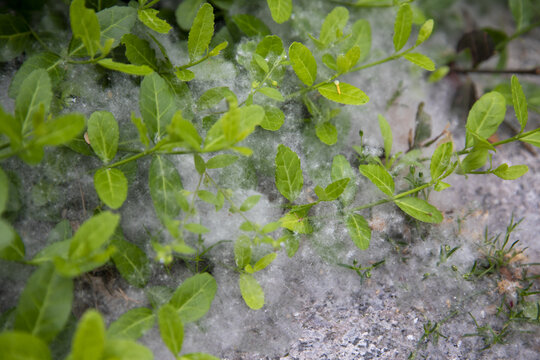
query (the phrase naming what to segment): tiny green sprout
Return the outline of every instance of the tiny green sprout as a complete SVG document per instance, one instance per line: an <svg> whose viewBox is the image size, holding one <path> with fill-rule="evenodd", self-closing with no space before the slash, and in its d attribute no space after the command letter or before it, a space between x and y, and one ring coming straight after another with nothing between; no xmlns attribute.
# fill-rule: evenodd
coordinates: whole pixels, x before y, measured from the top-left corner
<svg viewBox="0 0 540 360"><path fill-rule="evenodd" d="M276 80L272 80L271 84L273 85L271 86L277 87L278 86L278 82Z"/></svg>
<svg viewBox="0 0 540 360"><path fill-rule="evenodd" d="M255 88L254 89L259 87L260 83L257 81L253 81L251 86L253 87L251 88Z"/></svg>

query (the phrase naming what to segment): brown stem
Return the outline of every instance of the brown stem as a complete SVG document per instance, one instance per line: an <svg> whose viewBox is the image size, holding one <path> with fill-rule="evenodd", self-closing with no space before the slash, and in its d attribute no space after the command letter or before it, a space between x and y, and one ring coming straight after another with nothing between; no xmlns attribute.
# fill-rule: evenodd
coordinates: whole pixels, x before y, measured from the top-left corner
<svg viewBox="0 0 540 360"><path fill-rule="evenodd" d="M540 75L540 67L536 67L529 69L500 69L502 70L494 69L472 69L452 68L452 71L458 73L467 73L490 74L521 74Z"/></svg>

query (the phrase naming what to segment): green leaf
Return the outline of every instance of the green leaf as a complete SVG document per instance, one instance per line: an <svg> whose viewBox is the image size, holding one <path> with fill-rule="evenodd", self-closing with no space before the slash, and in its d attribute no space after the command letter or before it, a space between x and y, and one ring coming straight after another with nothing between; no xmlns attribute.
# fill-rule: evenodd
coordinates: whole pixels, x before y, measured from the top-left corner
<svg viewBox="0 0 540 360"><path fill-rule="evenodd" d="M167 132L172 140L182 140L186 142L195 150L200 150L202 139L194 125L190 121L183 118L181 110L178 110L174 115L169 126L167 128Z"/></svg>
<svg viewBox="0 0 540 360"><path fill-rule="evenodd" d="M237 102L236 95L227 87L216 87L210 89L203 93L197 102L197 107L201 110L211 108L217 105L224 99L236 106Z"/></svg>
<svg viewBox="0 0 540 360"><path fill-rule="evenodd" d="M70 6L70 20L73 37L81 39L89 55L93 58L100 48L100 44L101 32L99 22L94 10L85 8L85 0L73 0Z"/></svg>
<svg viewBox="0 0 540 360"><path fill-rule="evenodd" d="M135 340L139 338L148 331L153 328L155 321L155 316L151 309L141 307L139 308L135 308L128 311L121 315L118 319L111 323L106 333L108 339L115 338L121 338Z"/></svg>
<svg viewBox="0 0 540 360"><path fill-rule="evenodd" d="M206 171L206 164L203 158L198 154L195 154L193 155L194 159L194 165L197 172L201 175ZM203 190L201 191L205 191L207 190Z"/></svg>
<svg viewBox="0 0 540 360"><path fill-rule="evenodd" d="M248 236L244 235L240 235L236 240L234 244L234 248L235 262L238 268L241 269L245 268L250 263L252 254L251 241Z"/></svg>
<svg viewBox="0 0 540 360"><path fill-rule="evenodd" d="M10 138L10 147L13 149L18 149L21 147L22 139L21 129L22 127L20 122L16 120L14 116L5 112L0 105L0 134L4 134Z"/></svg>
<svg viewBox="0 0 540 360"><path fill-rule="evenodd" d="M442 181L439 181L435 184L434 189L436 191L441 191L450 187L451 185Z"/></svg>
<svg viewBox="0 0 540 360"><path fill-rule="evenodd" d="M140 288L144 288L148 282L152 273L149 261L144 251L134 244L125 240L122 235L117 233L110 242L118 250L112 255L112 259L117 269L121 275L129 284Z"/></svg>
<svg viewBox="0 0 540 360"><path fill-rule="evenodd" d="M171 27L166 21L158 17L157 15L159 12L158 10L150 8L145 9L138 9L138 17L141 22L149 28L159 33L166 34L170 31Z"/></svg>
<svg viewBox="0 0 540 360"><path fill-rule="evenodd" d="M176 310L171 306L166 304L159 309L158 316L158 321L161 337L166 346L176 357L181 350L184 334L183 324L181 319Z"/></svg>
<svg viewBox="0 0 540 360"><path fill-rule="evenodd" d="M433 72L430 75L428 79L429 82L432 83L437 82L443 78L449 73L450 69L448 66L441 66Z"/></svg>
<svg viewBox="0 0 540 360"><path fill-rule="evenodd" d="M277 256L277 254L275 253L271 253L266 255L257 261L253 268L254 272L260 271L264 269L274 261Z"/></svg>
<svg viewBox="0 0 540 360"><path fill-rule="evenodd" d="M261 195L254 195L250 196L242 203L240 207L240 211L245 212L243 211L248 211L256 205L259 201L261 197Z"/></svg>
<svg viewBox="0 0 540 360"><path fill-rule="evenodd" d="M185 0L180 3L176 10L175 14L177 22L181 29L185 31L189 31L193 23L193 21L199 8L204 1L205 0Z"/></svg>
<svg viewBox="0 0 540 360"><path fill-rule="evenodd" d="M197 234L201 234L208 233L210 230L204 226L196 223L189 223L184 226L184 229L190 232Z"/></svg>
<svg viewBox="0 0 540 360"><path fill-rule="evenodd" d="M158 70L158 66L154 49L151 48L149 43L145 40L140 38L135 35L129 33L122 36L122 42L126 48L126 56L130 63L141 66L146 66L154 70Z"/></svg>
<svg viewBox="0 0 540 360"><path fill-rule="evenodd" d="M393 44L396 52L397 52L403 48L409 39L412 28L413 14L412 10L409 4L405 3L400 5L396 18L394 26Z"/></svg>
<svg viewBox="0 0 540 360"><path fill-rule="evenodd" d="M55 146L64 144L72 140L76 137L83 131L85 124L85 118L83 114L72 113L66 114L44 123L44 134L36 138L35 145L44 146L48 145Z"/></svg>
<svg viewBox="0 0 540 360"><path fill-rule="evenodd" d="M128 183L126 178L122 171L114 168L102 169L97 170L94 176L94 185L99 198L108 206L113 209L119 209L127 198L128 187Z"/></svg>
<svg viewBox="0 0 540 360"><path fill-rule="evenodd" d="M28 27L26 22L22 17L16 16L13 14L6 13L4 14L0 14L0 49L2 49L2 53L0 55L0 61L4 62L9 61L20 55L24 50L31 37L31 31Z"/></svg>
<svg viewBox="0 0 540 360"><path fill-rule="evenodd" d="M13 331L6 331L1 333L0 334L0 347L2 350L2 359L9 360L48 360L52 359L49 348L46 343L39 338L25 332Z"/></svg>
<svg viewBox="0 0 540 360"><path fill-rule="evenodd" d="M505 180L514 180L522 176L529 171L527 165L521 165L509 166L506 164L502 164L491 172L495 175Z"/></svg>
<svg viewBox="0 0 540 360"><path fill-rule="evenodd" d="M509 6L513 16L516 23L516 30L518 31L523 29L529 26L531 18L534 12L532 8L530 0L509 0Z"/></svg>
<svg viewBox="0 0 540 360"><path fill-rule="evenodd" d="M205 3L200 8L193 22L193 24L189 33L188 44L188 49L190 60L193 61L204 55L207 50L214 33L214 19L213 8L209 3Z"/></svg>
<svg viewBox="0 0 540 360"><path fill-rule="evenodd" d="M21 126L22 130L22 134L26 134L32 128L32 117L39 111L41 104L44 106L44 113L47 114L49 109L52 98L51 82L46 70L42 69L35 70L23 81L15 102L15 117Z"/></svg>
<svg viewBox="0 0 540 360"><path fill-rule="evenodd" d="M154 156L150 165L149 182L150 192L157 216L163 221L163 219L168 218L173 219L179 215L181 208L177 201L174 194L183 189L181 178L174 164L169 160L162 156Z"/></svg>
<svg viewBox="0 0 540 360"><path fill-rule="evenodd" d="M504 119L506 112L506 103L503 95L498 92L493 91L485 94L477 101L475 102L468 115L466 126L467 131L475 133L481 138L486 139L495 133ZM468 134L466 143L468 148L474 144L470 134Z"/></svg>
<svg viewBox="0 0 540 360"><path fill-rule="evenodd" d="M271 222L265 225L261 230L262 233L270 233L276 230L280 227L280 225L279 221L275 222Z"/></svg>
<svg viewBox="0 0 540 360"><path fill-rule="evenodd" d="M241 292L243 298L247 306L254 310L262 308L265 302L264 297L264 291L260 285L253 276L246 274L241 274L239 280L239 285Z"/></svg>
<svg viewBox="0 0 540 360"><path fill-rule="evenodd" d="M118 124L112 113L105 111L97 111L92 114L88 120L88 137L92 148L98 157L105 163L109 163L115 156L118 148L119 132Z"/></svg>
<svg viewBox="0 0 540 360"><path fill-rule="evenodd" d="M271 34L270 29L261 20L254 16L247 14L240 14L232 17L233 21L244 34L250 37L259 35L264 36Z"/></svg>
<svg viewBox="0 0 540 360"><path fill-rule="evenodd" d="M149 349L142 345L132 340L124 339L107 339L105 345L103 359L126 360L153 360L154 358L152 353Z"/></svg>
<svg viewBox="0 0 540 360"><path fill-rule="evenodd" d="M315 203L310 204L302 205L293 207L291 211L279 219L281 226L294 232L300 234L310 234L313 230L308 220L307 216L311 208Z"/></svg>
<svg viewBox="0 0 540 360"><path fill-rule="evenodd" d="M379 126L383 140L384 145L384 149L386 161L390 158L391 154L392 147L393 141L392 131L390 126L388 122L384 116L378 114L378 118Z"/></svg>
<svg viewBox="0 0 540 360"><path fill-rule="evenodd" d="M489 150L481 148L479 149L473 149L465 158L461 163L461 167L464 173L468 173L473 170L477 169L485 165L486 161L487 161L488 151Z"/></svg>
<svg viewBox="0 0 540 360"><path fill-rule="evenodd" d="M351 29L351 35L349 39L345 40L344 47L346 49L351 49L356 46L358 46L360 50L360 54L358 62L364 61L369 55L371 48L372 39L371 32L371 27L369 22L364 19L360 19L354 23Z"/></svg>
<svg viewBox="0 0 540 360"><path fill-rule="evenodd" d="M451 164L451 159L453 151L453 142L447 142L438 146L431 158L430 168L430 172L432 180L439 179L445 172Z"/></svg>
<svg viewBox="0 0 540 360"><path fill-rule="evenodd" d="M8 222L1 218L0 219L0 259L12 261L16 261L23 260L25 255L25 249L24 244L19 236L13 228Z"/></svg>
<svg viewBox="0 0 540 360"><path fill-rule="evenodd" d="M228 41L223 41L217 45L209 52L209 56L212 57L219 55L223 49L224 50L228 45Z"/></svg>
<svg viewBox="0 0 540 360"><path fill-rule="evenodd" d="M337 199L344 191L348 184L350 180L349 178L344 178L335 181L328 185L324 190L326 197L323 201L332 201Z"/></svg>
<svg viewBox="0 0 540 360"><path fill-rule="evenodd" d="M136 21L136 11L133 7L127 6L113 6L98 12L97 16L101 30L101 41L103 42L112 39L112 48L118 46L123 36L130 33Z"/></svg>
<svg viewBox="0 0 540 360"><path fill-rule="evenodd" d="M347 178L354 179L356 175L350 164L347 160L344 155L336 155L333 159L331 171L331 178L335 183L335 181ZM357 189L353 181L350 181L341 195L341 201L345 204L351 203L355 196Z"/></svg>
<svg viewBox="0 0 540 360"><path fill-rule="evenodd" d="M79 321L73 339L72 343L71 360L101 360L103 354L105 343L105 325L102 317L99 312L93 309L88 309L83 315Z"/></svg>
<svg viewBox="0 0 540 360"><path fill-rule="evenodd" d="M416 65L426 70L430 71L434 71L435 69L435 65L433 61L428 57L420 53L408 53L402 56L404 57L404 58Z"/></svg>
<svg viewBox="0 0 540 360"><path fill-rule="evenodd" d="M184 354L180 356L178 360L219 360L219 358L213 356L205 353L190 353L188 354Z"/></svg>
<svg viewBox="0 0 540 360"><path fill-rule="evenodd" d="M433 19L428 19L430 20L425 21L421 28L420 28L416 43L414 44L417 46L421 44L427 40L431 35L433 30L434 24L434 23Z"/></svg>
<svg viewBox="0 0 540 360"><path fill-rule="evenodd" d="M112 59L103 59L98 61L98 64L108 69L121 72L132 75L144 76L153 73L153 69L145 65L139 65L127 64L113 61Z"/></svg>
<svg viewBox="0 0 540 360"><path fill-rule="evenodd" d="M181 70L176 70L175 73L176 77L180 80L183 81L188 82L194 79L195 77L195 73L187 69L183 69Z"/></svg>
<svg viewBox="0 0 540 360"><path fill-rule="evenodd" d="M540 132L538 131L531 134L520 138L519 140L524 142L528 143L537 147L540 147Z"/></svg>
<svg viewBox="0 0 540 360"><path fill-rule="evenodd" d="M139 102L140 111L145 124L148 129L150 139L156 142L164 136L166 127L170 122L175 112L174 94L165 80L156 73L145 76L141 84Z"/></svg>
<svg viewBox="0 0 540 360"><path fill-rule="evenodd" d="M272 131L276 131L280 129L284 122L285 117L283 112L279 109L275 107L271 106L264 106L265 114L264 118L260 125L263 129Z"/></svg>
<svg viewBox="0 0 540 360"><path fill-rule="evenodd" d="M294 201L299 196L303 186L303 177L300 165L300 160L297 154L289 148L284 145L280 144L275 158L276 169L275 174L275 178L276 186L280 193L290 201Z"/></svg>
<svg viewBox="0 0 540 360"><path fill-rule="evenodd" d="M8 92L10 98L15 99L17 96L24 80L35 70L40 69L45 69L50 77L53 86L59 83L64 77L65 71L63 59L54 53L48 52L44 52L33 55L27 59L17 71L10 84ZM0 24L5 24L5 21L0 21Z"/></svg>
<svg viewBox="0 0 540 360"><path fill-rule="evenodd" d="M369 101L369 97L362 91L354 86L346 83L338 83L337 86L334 82L329 84L326 84L318 88L319 93L326 98L330 100L334 101L338 103L350 105L361 105L365 104Z"/></svg>
<svg viewBox="0 0 540 360"><path fill-rule="evenodd" d="M349 214L346 220L346 224L348 232L355 245L362 250L366 250L369 246L371 238L371 230L368 223L365 218L357 214Z"/></svg>
<svg viewBox="0 0 540 360"><path fill-rule="evenodd" d="M63 328L67 321L71 310L73 295L73 283L71 279L62 277L57 274L52 263L46 263L39 267L31 276L26 283L25 287L19 299L15 315L14 329L27 332L40 338L46 342L52 341Z"/></svg>
<svg viewBox="0 0 540 360"><path fill-rule="evenodd" d="M234 163L238 160L238 156L229 154L221 154L215 156L208 160L206 164L206 168L209 169L223 168L231 165Z"/></svg>
<svg viewBox="0 0 540 360"><path fill-rule="evenodd" d="M289 48L289 57L292 63L292 66L294 71L298 77L305 85L310 86L314 83L317 73L317 64L315 59L310 50L306 46L299 42L293 42Z"/></svg>
<svg viewBox="0 0 540 360"><path fill-rule="evenodd" d="M69 255L71 259L85 258L101 248L112 236L120 220L120 215L114 214L108 211L103 212L95 215L81 225L70 242Z"/></svg>
<svg viewBox="0 0 540 360"><path fill-rule="evenodd" d="M319 39L320 43L325 47L326 47L331 43L335 41L342 36L343 29L347 23L349 16L349 11L344 7L338 6L331 11L326 17L321 28Z"/></svg>
<svg viewBox="0 0 540 360"><path fill-rule="evenodd" d="M319 123L318 123L316 127L316 134L320 141L321 141L327 145L332 145L336 143L338 135L336 127L331 123L327 121Z"/></svg>
<svg viewBox="0 0 540 360"><path fill-rule="evenodd" d="M257 231L258 228L257 225L249 221L245 221L240 225L239 229L243 231L249 232L253 232Z"/></svg>
<svg viewBox="0 0 540 360"><path fill-rule="evenodd" d="M292 0L266 0L271 13L273 19L276 23L280 24L288 20L292 13Z"/></svg>
<svg viewBox="0 0 540 360"><path fill-rule="evenodd" d="M359 170L361 174L365 176L385 194L390 197L393 196L395 187L392 177L385 168L379 165L371 164L367 165L360 165Z"/></svg>
<svg viewBox="0 0 540 360"><path fill-rule="evenodd" d="M0 166L0 215L4 212L8 203L9 197L9 180L7 176Z"/></svg>
<svg viewBox="0 0 540 360"><path fill-rule="evenodd" d="M514 74L511 79L512 99L514 109L518 120L520 124L520 131L522 132L526 126L528 121L528 116L527 101L525 95L517 77Z"/></svg>
<svg viewBox="0 0 540 360"><path fill-rule="evenodd" d="M274 88L268 87L262 87L257 90L257 91L270 98L277 101L282 102L285 100L283 96L280 92L280 91Z"/></svg>
<svg viewBox="0 0 540 360"><path fill-rule="evenodd" d="M422 199L415 197L406 197L399 199L395 200L396 205L402 210L409 215L414 218L423 222L430 223L439 223L443 221L443 216L441 212L436 208Z"/></svg>
<svg viewBox="0 0 540 360"><path fill-rule="evenodd" d="M169 303L178 313L184 323L195 321L199 319L206 314L210 307L215 295L217 288L217 284L214 278L209 273L199 273L185 280L175 291Z"/></svg>
<svg viewBox="0 0 540 360"><path fill-rule="evenodd" d="M352 69L360 59L361 52L360 47L355 45L347 51L346 55L339 55L337 59L337 63L336 64L340 73L345 73Z"/></svg>
<svg viewBox="0 0 540 360"><path fill-rule="evenodd" d="M137 129L137 131L139 135L139 139L144 146L147 147L149 146L149 141L147 133L147 129L141 118L137 117L133 111L131 114L131 120Z"/></svg>

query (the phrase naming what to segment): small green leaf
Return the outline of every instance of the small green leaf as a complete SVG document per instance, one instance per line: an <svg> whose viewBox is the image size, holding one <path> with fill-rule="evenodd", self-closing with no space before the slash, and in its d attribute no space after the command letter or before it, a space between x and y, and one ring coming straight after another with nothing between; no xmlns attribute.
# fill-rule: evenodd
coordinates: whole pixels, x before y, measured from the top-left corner
<svg viewBox="0 0 540 360"><path fill-rule="evenodd" d="M205 353L190 353L188 354L184 354L180 356L178 360L219 360L219 358L213 356Z"/></svg>
<svg viewBox="0 0 540 360"><path fill-rule="evenodd" d="M154 156L150 165L149 178L150 195L151 195L155 210L158 218L163 219L168 218L172 219L178 216L181 209L174 194L178 192L183 188L180 176L174 164L166 158L161 156Z"/></svg>
<svg viewBox="0 0 540 360"><path fill-rule="evenodd" d="M468 173L481 167L484 166L487 160L488 153L488 149L479 148L481 149L473 149L465 158L461 163L461 167L464 173Z"/></svg>
<svg viewBox="0 0 540 360"><path fill-rule="evenodd" d="M203 158L198 154L195 154L193 155L194 159L194 165L197 172L201 175L206 171L206 164Z"/></svg>
<svg viewBox="0 0 540 360"><path fill-rule="evenodd" d="M394 28L393 42L396 53L403 48L409 39L412 28L413 14L412 10L409 4L405 3L400 5L396 18Z"/></svg>
<svg viewBox="0 0 540 360"><path fill-rule="evenodd" d="M334 182L341 179L348 178L352 179L356 178L356 175L350 164L347 160L344 155L336 155L333 159L331 171L331 178ZM349 204L354 199L357 189L353 181L350 181L347 185L344 191L341 195L341 201L345 204Z"/></svg>
<svg viewBox="0 0 540 360"><path fill-rule="evenodd" d="M140 344L132 340L126 339L107 339L105 346L104 352L103 359L126 360L153 360L153 356L152 351Z"/></svg>
<svg viewBox="0 0 540 360"><path fill-rule="evenodd" d="M275 107L271 106L264 106L265 114L264 119L260 125L263 129L272 131L276 131L280 129L284 122L284 113L279 109Z"/></svg>
<svg viewBox="0 0 540 360"><path fill-rule="evenodd" d="M103 354L105 342L105 325L102 317L99 312L93 309L88 309L83 315L79 321L73 338L71 357L74 360L101 360Z"/></svg>
<svg viewBox="0 0 540 360"><path fill-rule="evenodd" d="M172 140L181 140L185 141L195 150L200 150L202 139L194 125L190 121L183 118L181 110L178 110L174 115L169 126L167 128L167 132Z"/></svg>
<svg viewBox="0 0 540 360"><path fill-rule="evenodd" d="M34 143L41 146L51 145L55 146L64 144L72 140L84 130L85 120L83 114L71 113L70 114L66 114L44 123L44 134L39 136Z"/></svg>
<svg viewBox="0 0 540 360"><path fill-rule="evenodd" d="M9 195L9 180L7 176L0 166L0 215L4 212L8 203Z"/></svg>
<svg viewBox="0 0 540 360"><path fill-rule="evenodd" d="M209 3L205 3L200 8L193 22L193 24L189 33L188 44L188 49L190 60L193 61L204 55L207 50L214 33L214 19L213 8Z"/></svg>
<svg viewBox="0 0 540 360"><path fill-rule="evenodd" d="M331 123L327 121L326 122L318 123L316 127L316 134L319 139L320 140L327 145L332 145L336 143L337 141L338 135L336 127Z"/></svg>
<svg viewBox="0 0 540 360"><path fill-rule="evenodd" d="M514 74L511 79L512 99L514 109L518 120L520 124L520 131L522 132L526 126L528 121L528 116L527 101L525 95L517 77Z"/></svg>
<svg viewBox="0 0 540 360"><path fill-rule="evenodd" d="M366 250L369 246L371 238L371 230L365 218L357 214L351 214L347 216L346 223L347 228L349 235L357 247L362 250Z"/></svg>
<svg viewBox="0 0 540 360"><path fill-rule="evenodd" d="M404 57L404 58L416 65L426 70L430 71L434 71L435 69L435 65L433 61L428 57L420 53L408 53L402 56Z"/></svg>
<svg viewBox="0 0 540 360"><path fill-rule="evenodd" d="M289 57L292 63L292 66L294 71L298 77L305 85L310 86L314 83L317 75L317 64L315 59L310 50L306 46L299 42L293 42L289 48Z"/></svg>
<svg viewBox="0 0 540 360"><path fill-rule="evenodd" d="M244 235L240 235L237 239L234 244L234 248L235 262L238 268L241 269L245 268L249 264L251 260L252 250L251 245L251 241L248 236Z"/></svg>
<svg viewBox="0 0 540 360"><path fill-rule="evenodd" d="M233 21L244 34L250 37L259 35L264 36L271 34L270 29L261 20L254 16L246 14L240 14L232 17Z"/></svg>
<svg viewBox="0 0 540 360"><path fill-rule="evenodd" d="M241 274L239 280L239 285L241 292L243 298L247 306L254 310L262 308L265 302L264 297L264 291L260 285L253 276L246 274Z"/></svg>
<svg viewBox="0 0 540 360"><path fill-rule="evenodd" d="M47 114L49 109L52 98L52 93L51 82L48 73L44 68L35 70L23 81L15 102L15 117L22 129L22 134L25 134L32 129L32 117L40 111L40 107L43 106L44 113Z"/></svg>
<svg viewBox="0 0 540 360"><path fill-rule="evenodd" d="M88 120L88 137L90 141L90 144L96 154L105 163L109 163L115 156L117 151L119 136L119 129L118 124L114 117L110 112L104 111L97 111L92 114Z"/></svg>
<svg viewBox="0 0 540 360"><path fill-rule="evenodd" d="M20 121L16 120L14 116L5 112L0 105L0 134L5 134L10 140L10 146L12 149L16 149L20 148L22 141L22 136L21 131L22 127Z"/></svg>
<svg viewBox="0 0 540 360"><path fill-rule="evenodd" d="M385 168L379 165L371 164L367 165L360 165L359 168L360 172L365 176L384 193L389 196L393 196L395 187L392 177Z"/></svg>
<svg viewBox="0 0 540 360"><path fill-rule="evenodd" d="M450 163L453 151L453 142L447 142L438 146L433 155L431 159L430 168L430 172L432 180L438 179L444 174L447 169L451 164Z"/></svg>
<svg viewBox="0 0 540 360"><path fill-rule="evenodd" d="M431 35L433 30L434 24L434 23L433 19L428 19L430 20L425 21L421 28L420 28L416 43L415 45L417 46L421 44L427 40Z"/></svg>
<svg viewBox="0 0 540 360"><path fill-rule="evenodd" d="M148 282L152 273L149 261L144 251L134 244L124 239L122 234L117 232L111 241L111 243L118 250L112 255L112 259L117 269L121 275L129 284L140 288L144 288Z"/></svg>
<svg viewBox="0 0 540 360"><path fill-rule="evenodd" d="M261 230L262 233L270 233L276 230L280 227L280 222L273 222L266 224Z"/></svg>
<svg viewBox="0 0 540 360"><path fill-rule="evenodd" d="M243 211L248 211L256 205L259 201L261 197L261 195L252 195L245 200L240 207L240 211L245 212Z"/></svg>
<svg viewBox="0 0 540 360"><path fill-rule="evenodd" d="M184 229L195 234L201 234L208 233L210 230L204 226L196 223L189 223L184 226Z"/></svg>
<svg viewBox="0 0 540 360"><path fill-rule="evenodd" d="M170 122L175 112L175 103L174 94L165 80L155 73L145 76L141 84L140 89L139 104L141 115L148 130L150 139L156 142L164 136L166 127Z"/></svg>
<svg viewBox="0 0 540 360"><path fill-rule="evenodd" d="M185 280L175 291L169 303L178 313L184 323L195 321L204 316L209 309L214 298L217 288L216 280L209 273L199 273Z"/></svg>
<svg viewBox="0 0 540 360"><path fill-rule="evenodd" d="M11 13L0 14L0 49L2 49L2 53L0 55L0 61L3 62L9 61L20 55L24 50L32 35L32 33L25 20L21 17Z"/></svg>
<svg viewBox="0 0 540 360"><path fill-rule="evenodd" d="M239 229L243 231L249 232L253 232L257 231L258 228L257 225L249 221L245 221L240 225Z"/></svg>
<svg viewBox="0 0 540 360"><path fill-rule="evenodd" d="M334 101L338 103L350 105L361 105L365 104L369 101L369 97L361 90L352 85L345 83L337 83L339 84L329 83L331 84L326 84L318 88L319 93L326 98L330 100Z"/></svg>
<svg viewBox="0 0 540 360"><path fill-rule="evenodd" d="M101 11L96 14L101 28L101 40L105 42L112 39L112 48L118 46L123 36L130 33L136 21L136 9L129 6L114 6ZM140 66L144 64L136 64Z"/></svg>
<svg viewBox="0 0 540 360"><path fill-rule="evenodd" d="M170 31L171 27L166 21L158 17L157 15L159 12L158 10L150 8L145 9L138 9L138 17L141 22L149 28L159 33L166 34Z"/></svg>
<svg viewBox="0 0 540 360"><path fill-rule="evenodd" d="M282 94L277 89L269 87L262 87L257 90L257 91L270 98L277 101L282 102L285 100Z"/></svg>
<svg viewBox="0 0 540 360"><path fill-rule="evenodd" d="M191 71L187 69L181 69L183 70L179 70L175 71L175 74L178 79L182 81L188 82L194 79L195 78L195 74Z"/></svg>
<svg viewBox="0 0 540 360"><path fill-rule="evenodd" d="M212 57L219 55L223 49L224 50L228 45L228 41L223 41L217 45L209 52L209 56Z"/></svg>
<svg viewBox="0 0 540 360"><path fill-rule="evenodd" d="M73 284L72 280L58 275L52 263L47 263L40 266L31 276L26 283L25 287L19 299L15 315L14 329L27 332L40 338L46 342L53 340L60 331L64 328L71 310L73 295Z"/></svg>
<svg viewBox="0 0 540 360"><path fill-rule="evenodd" d="M300 165L300 160L297 154L289 148L283 145L279 145L275 160L276 167L275 176L276 187L282 195L292 202L299 196L303 186L303 177Z"/></svg>
<svg viewBox="0 0 540 360"><path fill-rule="evenodd" d="M89 55L93 58L100 48L100 44L101 32L99 22L94 10L85 8L85 0L73 0L70 6L70 20L73 37L81 39Z"/></svg>
<svg viewBox="0 0 540 360"><path fill-rule="evenodd" d="M116 320L111 323L106 333L108 339L113 338L120 338L134 340L138 339L153 327L155 323L155 316L151 309L141 307L139 308L135 308L128 311L123 314Z"/></svg>
<svg viewBox="0 0 540 360"><path fill-rule="evenodd" d="M441 191L450 187L451 185L442 181L439 181L435 184L434 189L436 191Z"/></svg>
<svg viewBox="0 0 540 360"><path fill-rule="evenodd" d="M260 68L264 73L268 73L270 69L269 68L267 61L260 55L256 53L255 52L252 56L252 58L255 62Z"/></svg>
<svg viewBox="0 0 540 360"><path fill-rule="evenodd" d="M466 126L467 131L475 133L483 139L486 139L495 133L505 117L506 111L506 103L503 95L498 92L493 91L485 94L477 101L475 102L468 115ZM472 146L474 142L469 133L466 142L468 147Z"/></svg>
<svg viewBox="0 0 540 360"><path fill-rule="evenodd" d="M391 154L392 147L393 141L392 131L390 126L388 122L384 116L378 114L378 118L379 126L383 140L384 145L384 149L386 161L390 158Z"/></svg>
<svg viewBox="0 0 540 360"><path fill-rule="evenodd" d="M395 200L396 205L402 210L409 215L414 218L423 222L430 223L439 223L443 221L443 216L441 212L436 208L422 199L415 197L406 197L399 199Z"/></svg>
<svg viewBox="0 0 540 360"><path fill-rule="evenodd" d="M275 253L271 253L266 255L257 261L253 268L254 272L260 271L264 269L274 261L277 256L277 254Z"/></svg>
<svg viewBox="0 0 540 360"><path fill-rule="evenodd" d="M326 197L325 201L329 201L336 200L344 191L348 184L350 180L349 178L344 178L335 181L328 185L324 190Z"/></svg>
<svg viewBox="0 0 540 360"><path fill-rule="evenodd" d="M346 55L339 55L337 59L337 65L339 73L345 73L352 69L360 59L361 51L359 46L355 45L347 51Z"/></svg>
<svg viewBox="0 0 540 360"><path fill-rule="evenodd" d="M126 48L126 56L130 63L136 65L142 66L146 66L154 70L157 70L158 66L154 49L152 49L148 41L144 40L140 38L135 35L129 33L122 36L122 42Z"/></svg>
<svg viewBox="0 0 540 360"><path fill-rule="evenodd" d="M280 24L288 20L292 13L292 0L267 0L268 6L271 12L271 16L276 23Z"/></svg>
<svg viewBox="0 0 540 360"><path fill-rule="evenodd" d="M534 13L531 4L530 0L509 0L509 6L515 21L516 25L516 32L525 28L530 25L531 18Z"/></svg>
<svg viewBox="0 0 540 360"><path fill-rule="evenodd" d="M35 69L45 69L50 77L51 83L53 86L58 84L64 78L65 68L64 60L56 54L49 52L43 52L30 56L17 71L10 84L8 92L10 98L16 98L23 82ZM7 23L0 20L1 25ZM4 15L0 15L1 18Z"/></svg>
<svg viewBox="0 0 540 360"><path fill-rule="evenodd" d="M209 169L223 168L231 165L234 163L238 160L238 156L229 154L221 154L215 156L208 160L206 164L206 168Z"/></svg>
<svg viewBox="0 0 540 360"><path fill-rule="evenodd" d="M94 185L99 198L108 206L113 209L119 209L127 198L128 187L128 183L126 178L122 171L114 168L102 169L97 170L94 176Z"/></svg>
<svg viewBox="0 0 540 360"><path fill-rule="evenodd" d="M371 32L371 27L369 22L365 19L361 19L356 21L353 25L351 29L351 35L349 39L345 40L344 49L351 49L356 46L358 46L360 50L360 56L358 60L360 62L364 61L369 55L371 48L372 39Z"/></svg>
<svg viewBox="0 0 540 360"><path fill-rule="evenodd" d="M279 219L281 226L294 232L300 234L310 234L313 230L308 220L307 216L311 208L315 203L305 204L307 205L294 206L292 210Z"/></svg>
<svg viewBox="0 0 540 360"><path fill-rule="evenodd" d="M147 147L149 146L149 140L148 138L146 125L142 122L142 119L136 116L134 112L132 112L131 115L131 120L137 129L139 135L139 139L144 146Z"/></svg>
<svg viewBox="0 0 540 360"><path fill-rule="evenodd" d="M98 64L108 69L121 72L132 75L137 75L142 76L151 74L155 70L145 65L139 65L127 64L113 61L112 59L103 59L98 61Z"/></svg>
<svg viewBox="0 0 540 360"><path fill-rule="evenodd" d="M491 172L495 175L505 180L514 180L522 176L529 171L527 165L519 165L509 166L506 164L502 164Z"/></svg>
<svg viewBox="0 0 540 360"><path fill-rule="evenodd" d="M46 343L39 338L26 332L14 331L5 331L0 334L0 347L2 350L2 359L9 360L51 360L52 358L49 348Z"/></svg>
<svg viewBox="0 0 540 360"><path fill-rule="evenodd" d="M335 41L342 36L344 27L347 23L349 16L349 11L344 7L338 6L331 11L326 17L321 28L319 39L319 41L325 48L331 43Z"/></svg>
<svg viewBox="0 0 540 360"><path fill-rule="evenodd" d="M176 310L171 306L166 304L159 309L158 316L158 321L161 337L166 346L176 357L181 350L184 334L183 324L181 319Z"/></svg>
<svg viewBox="0 0 540 360"><path fill-rule="evenodd" d="M175 12L176 20L181 29L185 31L189 31L192 26L195 17L197 12L204 0L183 0L177 8Z"/></svg>
<svg viewBox="0 0 540 360"><path fill-rule="evenodd" d="M441 66L433 72L430 75L428 79L429 82L432 83L437 82L443 78L449 73L450 69L448 66Z"/></svg>
<svg viewBox="0 0 540 360"><path fill-rule="evenodd" d="M540 130L529 135L523 137L518 140L528 143L537 147L540 147Z"/></svg>
<svg viewBox="0 0 540 360"><path fill-rule="evenodd" d="M197 102L197 107L201 110L211 108L219 104L223 99L227 99L231 106L237 106L237 99L235 94L227 87L216 87L208 90L201 95Z"/></svg>
<svg viewBox="0 0 540 360"><path fill-rule="evenodd" d="M19 236L13 228L8 222L1 218L0 219L0 259L12 261L16 261L23 260L25 255L25 249L24 244Z"/></svg>
<svg viewBox="0 0 540 360"><path fill-rule="evenodd" d="M120 220L120 216L107 211L95 215L81 225L70 242L69 255L70 259L80 259L85 258L101 248L110 238L113 234Z"/></svg>

